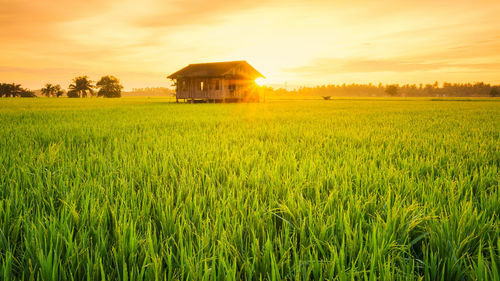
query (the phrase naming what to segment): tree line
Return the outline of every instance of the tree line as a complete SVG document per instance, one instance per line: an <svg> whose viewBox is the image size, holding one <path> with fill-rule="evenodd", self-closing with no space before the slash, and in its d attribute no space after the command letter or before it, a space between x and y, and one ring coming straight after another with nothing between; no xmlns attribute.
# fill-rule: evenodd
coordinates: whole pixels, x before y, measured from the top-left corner
<svg viewBox="0 0 500 281"><path fill-rule="evenodd" d="M40 90L42 95L49 97L60 97L65 95L69 98L84 98L90 96L113 98L121 97L121 94L123 87L120 83L119 79L110 75L103 76L94 86L93 81L89 80L88 76L81 76L74 78L69 86L67 91L63 90L60 85L56 85L48 83ZM20 84L10 83L0 83L0 97L36 97L35 92L22 88Z"/></svg>
<svg viewBox="0 0 500 281"><path fill-rule="evenodd" d="M262 91L266 94L291 95L316 96L340 96L378 97L389 96L414 97L496 97L500 96L500 85L492 85L481 82L475 83L450 83L444 82L440 87L438 82L431 84L408 84L402 85L396 84L384 85L381 83L377 85L371 84L358 84L326 85L311 87L302 87L292 90L278 89L274 89L270 87L263 86Z"/></svg>
<svg viewBox="0 0 500 281"><path fill-rule="evenodd" d="M132 90L123 94L130 96L175 96L175 90L170 88L164 87L147 87L145 88L132 88Z"/></svg>
<svg viewBox="0 0 500 281"><path fill-rule="evenodd" d="M27 89L22 88L20 84L10 83L0 83L0 97L34 97L36 96L34 92Z"/></svg>
<svg viewBox="0 0 500 281"><path fill-rule="evenodd" d="M261 94L316 96L321 96L325 97L336 96L380 97L387 96L418 97L500 97L500 85L492 85L481 82L475 83L450 83L444 82L440 87L438 82L431 84L411 84L399 85L397 84L385 85L381 83L377 85L371 84L358 84L326 85L311 87L302 87L293 90L277 89L265 86L260 87ZM70 98L82 98L90 96L105 97L111 98L116 97L121 97L123 87L115 76L104 76L95 84L86 76L81 76L74 78L69 86L67 91L63 90L60 85L55 85L48 83L41 89L41 94L48 97L60 97L65 95ZM0 83L0 97L36 97L35 92L22 88L20 84L10 83ZM169 96L175 94L175 91L170 89L157 87L158 88L148 88L134 89L128 94L134 96Z"/></svg>

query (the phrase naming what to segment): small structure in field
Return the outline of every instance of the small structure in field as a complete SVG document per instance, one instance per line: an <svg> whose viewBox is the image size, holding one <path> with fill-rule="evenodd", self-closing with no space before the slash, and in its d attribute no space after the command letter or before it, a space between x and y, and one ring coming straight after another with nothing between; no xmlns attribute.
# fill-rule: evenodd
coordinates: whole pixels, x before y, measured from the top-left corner
<svg viewBox="0 0 500 281"><path fill-rule="evenodd" d="M331 98L331 96L323 96L321 97L325 100L330 100Z"/></svg>
<svg viewBox="0 0 500 281"><path fill-rule="evenodd" d="M199 101L212 102L228 102L251 101L259 101L259 94L255 79L265 77L245 61L231 61L229 62L219 62L209 63L191 64L172 74L167 77L175 82L176 88L176 102L180 99L191 102Z"/></svg>

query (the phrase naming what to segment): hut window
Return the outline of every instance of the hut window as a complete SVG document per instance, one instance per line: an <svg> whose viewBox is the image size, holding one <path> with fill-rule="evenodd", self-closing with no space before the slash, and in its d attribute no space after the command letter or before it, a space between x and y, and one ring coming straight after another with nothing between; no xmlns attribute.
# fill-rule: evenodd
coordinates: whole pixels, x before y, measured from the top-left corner
<svg viewBox="0 0 500 281"><path fill-rule="evenodd" d="M186 82L187 81L183 80L181 82L181 88L184 92L186 89Z"/></svg>
<svg viewBox="0 0 500 281"><path fill-rule="evenodd" d="M202 80L200 83L200 90L203 91L204 91L204 83Z"/></svg>
<svg viewBox="0 0 500 281"><path fill-rule="evenodd" d="M219 90L220 88L220 80L215 80L215 90Z"/></svg>

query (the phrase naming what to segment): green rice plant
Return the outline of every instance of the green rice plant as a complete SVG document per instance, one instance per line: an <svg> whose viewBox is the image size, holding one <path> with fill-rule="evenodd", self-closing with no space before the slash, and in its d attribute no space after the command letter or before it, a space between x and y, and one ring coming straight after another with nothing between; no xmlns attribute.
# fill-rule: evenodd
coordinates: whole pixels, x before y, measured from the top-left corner
<svg viewBox="0 0 500 281"><path fill-rule="evenodd" d="M496 100L480 100L472 103L464 100L390 99L341 99L326 103L320 100L271 101L259 104L176 104L167 99L123 98L110 100L94 99L66 99L0 100L0 267L2 280L491 280L499 280L500 232L499 214L500 108Z"/></svg>

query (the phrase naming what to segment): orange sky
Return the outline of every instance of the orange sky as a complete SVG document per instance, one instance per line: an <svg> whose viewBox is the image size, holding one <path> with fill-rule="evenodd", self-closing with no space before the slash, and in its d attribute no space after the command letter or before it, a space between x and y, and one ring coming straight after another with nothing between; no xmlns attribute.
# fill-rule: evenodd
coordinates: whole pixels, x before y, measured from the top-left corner
<svg viewBox="0 0 500 281"><path fill-rule="evenodd" d="M17 82L28 88L37 89L47 82L57 83L66 88L73 77L84 74L95 80L106 74L117 75L126 88L171 85L165 76L190 63L232 60L246 60L266 76L267 84L309 85L333 83L427 83L436 81L461 82L481 81L500 84L500 1L479 0L473 1L399 1L393 0L371 1L363 0L335 1L313 0L305 1L291 0L243 1L227 0L214 1L192 0L91 0L83 1L61 0L0 0L0 82Z"/></svg>

